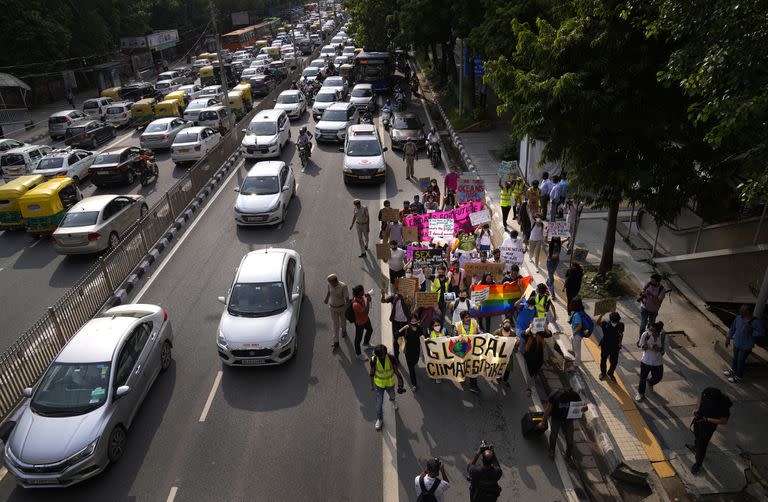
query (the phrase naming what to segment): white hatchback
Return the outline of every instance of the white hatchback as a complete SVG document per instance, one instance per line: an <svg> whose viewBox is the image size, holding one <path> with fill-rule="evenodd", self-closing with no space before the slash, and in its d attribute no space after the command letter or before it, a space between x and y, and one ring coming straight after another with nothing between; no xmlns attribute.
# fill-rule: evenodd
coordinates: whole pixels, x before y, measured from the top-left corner
<svg viewBox="0 0 768 502"><path fill-rule="evenodd" d="M221 134L208 127L203 127L197 126L184 129L177 134L171 148L171 158L174 163L178 165L198 161L217 145L221 139Z"/></svg>
<svg viewBox="0 0 768 502"><path fill-rule="evenodd" d="M386 173L386 166L384 154L388 149L383 147L375 126L368 124L351 125L347 132L344 149L343 172L344 183L348 183L352 181L367 182L384 182Z"/></svg>
<svg viewBox="0 0 768 502"><path fill-rule="evenodd" d="M252 226L273 225L282 223L285 219L291 199L294 197L296 188L295 176L291 168L282 161L265 161L257 163L251 168L240 186L234 189L238 194L234 207L234 218L238 226Z"/></svg>

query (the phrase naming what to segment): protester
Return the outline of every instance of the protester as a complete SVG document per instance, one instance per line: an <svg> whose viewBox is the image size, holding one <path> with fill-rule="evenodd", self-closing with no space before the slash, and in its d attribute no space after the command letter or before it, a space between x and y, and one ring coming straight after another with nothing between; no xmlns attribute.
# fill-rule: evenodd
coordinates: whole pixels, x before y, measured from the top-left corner
<svg viewBox="0 0 768 502"><path fill-rule="evenodd" d="M512 180L511 185L513 201L513 218L518 219L518 212L523 201L523 194L525 187L525 182L521 177L517 177Z"/></svg>
<svg viewBox="0 0 768 502"><path fill-rule="evenodd" d="M355 332L354 347L357 358L362 361L367 361L368 357L361 352L361 340L364 347L369 347L373 329L370 319L369 314L371 303L371 298L368 293L364 293L364 289L362 285L356 285L352 291L353 295L352 308L354 312L355 322Z"/></svg>
<svg viewBox="0 0 768 502"><path fill-rule="evenodd" d="M552 304L552 299L548 293L547 286L542 283L537 284L535 293L532 293L528 300L529 302L533 302L535 304L537 313L536 314L537 317L544 317L550 314L553 321L557 321L557 317L556 312Z"/></svg>
<svg viewBox="0 0 768 502"><path fill-rule="evenodd" d="M426 213L434 212L439 210L439 197L428 193L425 196L425 201L424 205ZM434 197L438 197L437 199Z"/></svg>
<svg viewBox="0 0 768 502"><path fill-rule="evenodd" d="M579 368L581 361L581 349L582 341L585 336L590 336L591 334L587 325L589 317L584 310L584 306L582 301L579 297L575 297L572 302L572 313L570 321L572 332L571 342L575 358L573 364L575 368Z"/></svg>
<svg viewBox="0 0 768 502"><path fill-rule="evenodd" d="M381 288L381 303L392 303L389 319L392 326L393 344L393 350L395 358L399 360L399 345L400 329L406 325L411 315L411 300L396 292L394 294L387 296L385 290Z"/></svg>
<svg viewBox="0 0 768 502"><path fill-rule="evenodd" d="M427 493L432 494L437 502L443 502L445 494L451 486L445 472L443 463L437 458L433 458L427 462L426 469L416 476L415 481L417 500L429 500L424 498L420 499L417 497Z"/></svg>
<svg viewBox="0 0 768 502"><path fill-rule="evenodd" d="M547 220L548 206L550 199L550 194L554 184L549 178L549 172L543 172L542 177L542 182L540 186L541 193L540 202L540 206L543 220Z"/></svg>
<svg viewBox="0 0 768 502"><path fill-rule="evenodd" d="M456 197L455 192L451 190L447 192L443 200L441 208L442 211L447 211L452 210L456 208Z"/></svg>
<svg viewBox="0 0 768 502"><path fill-rule="evenodd" d="M424 204L420 200L420 196L414 194L413 201L410 205L410 209L413 214L425 214L425 208Z"/></svg>
<svg viewBox="0 0 768 502"><path fill-rule="evenodd" d="M531 186L526 193L526 197L528 204L528 209L531 214L535 214L539 212L540 208L541 191L539 188L539 184L538 180L533 180Z"/></svg>
<svg viewBox="0 0 768 502"><path fill-rule="evenodd" d="M358 198L353 201L354 209L352 222L349 228L351 230L355 225L361 251L360 258L365 257L368 248L370 227L369 226L369 214L367 206L364 206Z"/></svg>
<svg viewBox="0 0 768 502"><path fill-rule="evenodd" d="M408 139L403 147L403 157L406 163L406 179L410 179L414 178L414 161L416 160L418 153L418 149L416 145L412 139Z"/></svg>
<svg viewBox="0 0 768 502"><path fill-rule="evenodd" d="M762 320L754 317L751 310L748 305L742 305L739 311L739 315L734 320L726 336L725 344L727 348L733 341L733 356L731 366L725 372L729 382L734 383L741 382L744 376L746 361L754 346L757 338L765 335L765 331Z"/></svg>
<svg viewBox="0 0 768 502"><path fill-rule="evenodd" d="M440 201L441 193L436 179L432 178L429 183L428 188L424 191L425 195L432 195L438 203Z"/></svg>
<svg viewBox="0 0 768 502"><path fill-rule="evenodd" d="M450 304L450 311L452 316L451 323L454 326L461 322L461 314L464 312L470 312L473 305L469 297L467 289L461 289L456 299Z"/></svg>
<svg viewBox="0 0 768 502"><path fill-rule="evenodd" d="M640 380L638 387L638 392L634 400L640 402L645 398L646 384L650 392L653 392L653 386L660 382L663 377L663 356L665 352L666 337L663 331L663 322L657 322L649 325L647 330L641 337L640 342L640 346L643 350L641 361ZM650 373L650 380L648 377Z"/></svg>
<svg viewBox="0 0 768 502"><path fill-rule="evenodd" d="M406 251L398 247L398 242L395 240L389 240L390 250L390 257L388 261L389 271L389 282L394 285L397 278L405 277L406 255Z"/></svg>
<svg viewBox="0 0 768 502"><path fill-rule="evenodd" d="M455 194L458 190L458 182L460 178L460 174L452 167L446 171L448 171L444 177L444 193L452 192Z"/></svg>
<svg viewBox="0 0 768 502"><path fill-rule="evenodd" d="M430 282L430 292L437 293L438 295L437 304L440 312L446 312L446 306L445 293L449 291L450 283L450 279L446 276L447 272L446 267L441 265L436 268L436 274L429 277Z"/></svg>
<svg viewBox="0 0 768 502"><path fill-rule="evenodd" d="M732 401L717 388L709 387L703 390L693 414L692 429L695 440L694 445L685 444L695 455L695 461L691 468L691 473L696 474L700 471L705 457L708 445L718 425L726 425L729 419Z"/></svg>
<svg viewBox="0 0 768 502"><path fill-rule="evenodd" d="M511 339L515 337L515 331L512 327L512 321L510 317L505 317L500 327L493 332L493 336L506 337ZM508 379L513 368L513 360L511 357L508 362L507 367L503 375L497 380L509 389L510 386Z"/></svg>
<svg viewBox="0 0 768 502"><path fill-rule="evenodd" d="M524 335L524 344L525 342L523 357L527 368L528 374L526 393L529 398L531 396L534 379L543 365L544 359L544 338L553 335L545 325L544 331L533 332L532 325L528 327Z"/></svg>
<svg viewBox="0 0 768 502"><path fill-rule="evenodd" d="M370 363L370 372L371 390L376 392L376 413L377 419L375 425L376 430L381 430L383 423L383 401L384 393L387 393L395 411L398 409L395 399L395 378L397 379L398 385L398 392L402 391L404 387L404 381L399 369L399 365L396 359L387 352L386 346L382 345L378 345L374 350L373 356Z"/></svg>
<svg viewBox="0 0 768 502"><path fill-rule="evenodd" d="M640 338L645 331L648 324L655 323L662 303L666 293L664 288L661 283L661 277L658 273L651 274L650 281L644 287L638 300L641 304L640 315L640 325L637 346L640 347Z"/></svg>
<svg viewBox="0 0 768 502"><path fill-rule="evenodd" d="M392 207L389 200L384 200L383 204L383 208L379 210L378 215L378 220L380 223L380 230L379 239L383 241L386 237L387 223L383 219L383 215L384 209Z"/></svg>
<svg viewBox="0 0 768 502"><path fill-rule="evenodd" d="M515 303L517 314L515 320L515 329L518 340L518 345L520 352L524 354L526 350L526 341L525 334L531 324L534 317L537 317L536 303L533 299L534 295L531 295L528 300L522 297Z"/></svg>
<svg viewBox="0 0 768 502"><path fill-rule="evenodd" d="M520 209L519 220L521 229L523 236L523 241L527 244L530 239L530 235L532 230L532 226L527 201L525 201L520 205Z"/></svg>
<svg viewBox="0 0 768 502"><path fill-rule="evenodd" d="M410 376L411 388L413 392L417 392L417 384L416 369L421 353L421 339L425 335L418 315L412 314L408 324L399 330L399 334L405 338L405 357Z"/></svg>
<svg viewBox="0 0 768 502"><path fill-rule="evenodd" d="M601 328L603 334L599 344L601 350L599 379L604 380L607 375L612 381L616 381L614 374L617 367L618 358L622 343L624 332L624 323L622 323L620 315L616 312L611 312L609 316L609 321L603 321L604 313L598 317L596 322ZM610 361L610 366L606 372L606 361Z"/></svg>
<svg viewBox="0 0 768 502"><path fill-rule="evenodd" d="M470 316L470 312L465 311L460 314L460 321L454 327L456 336L480 334L480 330L477 321ZM468 377L469 385L469 391L478 394L480 391L476 377Z"/></svg>
<svg viewBox="0 0 768 502"><path fill-rule="evenodd" d="M500 196L500 204L502 215L502 222L504 230L507 231L508 226L507 221L512 205L512 183L508 180L504 183L502 178L499 178Z"/></svg>
<svg viewBox="0 0 768 502"><path fill-rule="evenodd" d="M539 262L544 239L544 226L541 214L536 214L535 221L532 228L528 244L528 249L529 259L539 270Z"/></svg>
<svg viewBox="0 0 768 502"><path fill-rule="evenodd" d="M483 333L490 333L491 329L491 324L492 316L485 316L480 318L479 322ZM480 285L494 285L495 281L493 275L489 273L483 275Z"/></svg>
<svg viewBox="0 0 768 502"><path fill-rule="evenodd" d="M560 237L552 237L549 241L548 245L547 260L546 264L548 275L547 285L551 295L552 300L555 300L554 285L555 274L559 263L562 246Z"/></svg>
<svg viewBox="0 0 768 502"><path fill-rule="evenodd" d="M569 316L573 310L571 305L572 300L578 295L581 288L584 271L579 263L574 263L566 270L563 290L566 294L567 303L566 304Z"/></svg>
<svg viewBox="0 0 768 502"><path fill-rule="evenodd" d="M400 221L392 221L387 223L385 234L389 236L390 241L394 241L398 246L403 246L403 240L402 236L403 230L403 226Z"/></svg>
<svg viewBox="0 0 768 502"><path fill-rule="evenodd" d="M549 447L549 455L551 459L554 459L557 444L557 439L560 429L564 429L566 445L566 450L564 455L567 460L571 459L574 443L573 439L574 431L573 420L567 418L571 402L576 402L581 401L579 394L569 388L554 391L550 395L539 427L544 428L548 419L550 428ZM582 411L586 410L585 406Z"/></svg>
<svg viewBox="0 0 768 502"><path fill-rule="evenodd" d="M401 222L408 216L412 215L414 213L413 212L410 207L410 201L406 200L404 201L403 202L403 207L400 211L400 218Z"/></svg>
<svg viewBox="0 0 768 502"><path fill-rule="evenodd" d="M418 290L422 292L426 291L426 276L424 272L423 268L414 266L413 261L409 261L407 267L406 277L411 277L416 279L418 284Z"/></svg>
<svg viewBox="0 0 768 502"><path fill-rule="evenodd" d="M503 474L503 472L499 464L492 446L488 447L481 446L477 451L467 467L470 483L470 502L495 502L500 495L502 490L498 483ZM478 460L482 457L481 465L476 465Z"/></svg>
<svg viewBox="0 0 768 502"><path fill-rule="evenodd" d="M479 251L491 252L492 241L490 225L486 223L476 229L475 233L477 237L476 241L477 249Z"/></svg>
<svg viewBox="0 0 768 502"><path fill-rule="evenodd" d="M347 336L346 325L346 320L344 316L344 311L349 298L349 293L347 285L339 280L336 274L329 274L327 278L328 285L324 303L328 305L331 318L332 332L332 340L331 349L336 350L339 346L339 330L343 338Z"/></svg>

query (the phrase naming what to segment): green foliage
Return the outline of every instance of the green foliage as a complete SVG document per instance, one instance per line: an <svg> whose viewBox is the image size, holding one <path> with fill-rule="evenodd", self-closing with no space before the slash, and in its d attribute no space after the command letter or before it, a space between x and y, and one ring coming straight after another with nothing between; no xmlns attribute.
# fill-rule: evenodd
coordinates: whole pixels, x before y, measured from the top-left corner
<svg viewBox="0 0 768 502"><path fill-rule="evenodd" d="M396 12L393 8L396 2L389 0L344 0L344 4L351 16L350 30L358 44L366 46L374 50L385 50L394 49L395 38L398 34Z"/></svg>

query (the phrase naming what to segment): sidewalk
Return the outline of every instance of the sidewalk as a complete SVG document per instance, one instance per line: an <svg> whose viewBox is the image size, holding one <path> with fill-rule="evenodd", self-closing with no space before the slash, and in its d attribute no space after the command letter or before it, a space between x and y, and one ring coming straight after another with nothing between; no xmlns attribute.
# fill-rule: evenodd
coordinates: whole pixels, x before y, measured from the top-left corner
<svg viewBox="0 0 768 502"><path fill-rule="evenodd" d="M52 143L48 134L48 118L54 113L61 111L73 109L65 99L60 100L35 107L29 110L34 126L28 130L22 125L5 128L3 130L5 138L9 138L16 139L23 142L33 144L47 144ZM80 110L84 100L99 96L95 88L91 90L75 95L75 101L76 109Z"/></svg>
<svg viewBox="0 0 768 502"><path fill-rule="evenodd" d="M753 475L759 475L768 458L768 431L762 424L768 414L768 371L755 364L756 357L752 356L746 380L737 386L728 382L721 372L729 365L730 350L723 347L722 326L714 326L711 316L705 316L675 289L662 306L658 320L664 322L668 337L664 378L643 403L635 403L634 398L639 377L640 350L634 345L638 337L639 309L634 295L620 299L616 307L626 326L624 345L619 361L618 384L598 381L599 334L585 341L580 372L610 433L619 461L659 479L672 499L686 495L734 494L745 490L754 497L763 498L765 493ZM684 445L694 441L689 426L693 410L701 391L708 386L720 387L733 401L729 425L719 427L713 438L701 473L694 477L690 471L694 456ZM498 205L498 163L490 152L501 149L506 138L506 130L458 134L484 182L493 208ZM600 260L606 225L605 213L584 213L579 226L576 246L589 249L588 263L596 265ZM639 261L648 255L641 250L633 249L617 235L613 261L624 268L628 278L639 292L653 270L648 263ZM570 336L562 295L562 279L557 280L558 300L556 304L559 323L565 333ZM526 257L524 265L537 282L544 282L546 269L536 270ZM562 253L558 274L561 279L568 264L568 255ZM585 300L588 312L592 310L595 300ZM500 222L495 220L494 230L501 232ZM744 470L749 470L749 480Z"/></svg>

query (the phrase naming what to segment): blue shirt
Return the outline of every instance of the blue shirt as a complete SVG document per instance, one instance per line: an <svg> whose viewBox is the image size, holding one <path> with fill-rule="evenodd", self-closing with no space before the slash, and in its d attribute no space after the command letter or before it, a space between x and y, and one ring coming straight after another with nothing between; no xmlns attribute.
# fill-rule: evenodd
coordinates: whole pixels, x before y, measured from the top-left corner
<svg viewBox="0 0 768 502"><path fill-rule="evenodd" d="M520 354L525 352L525 339L523 335L536 315L536 309L529 309L526 305L526 299L520 304L515 323L517 337L520 339L519 350Z"/></svg>
<svg viewBox="0 0 768 502"><path fill-rule="evenodd" d="M560 198L566 198L567 196L568 188L568 184L567 180L563 179L559 182L559 194Z"/></svg>
<svg viewBox="0 0 768 502"><path fill-rule="evenodd" d="M540 186L541 194L543 196L549 197L551 191L553 186L553 182L548 178L542 182Z"/></svg>
<svg viewBox="0 0 768 502"><path fill-rule="evenodd" d="M582 323L582 317L581 312L577 311L573 313L571 319L571 323L572 331L574 335L582 335L583 327L579 327ZM577 332L578 329L578 334Z"/></svg>
<svg viewBox="0 0 768 502"><path fill-rule="evenodd" d="M761 320L756 318L746 321L740 314L734 321L727 335L728 337L733 339L734 348L749 350L753 348L757 337L764 336L765 332L764 327Z"/></svg>

